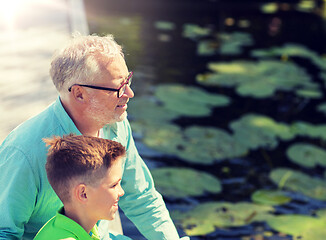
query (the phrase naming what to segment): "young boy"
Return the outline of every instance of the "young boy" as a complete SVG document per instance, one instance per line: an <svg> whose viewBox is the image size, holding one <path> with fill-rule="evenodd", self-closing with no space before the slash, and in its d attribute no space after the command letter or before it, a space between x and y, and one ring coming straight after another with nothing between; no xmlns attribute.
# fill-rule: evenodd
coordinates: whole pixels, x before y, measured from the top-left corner
<svg viewBox="0 0 326 240"><path fill-rule="evenodd" d="M72 134L61 137L55 137L43 140L49 147L46 165L47 176L50 184L64 205L58 212L56 216L51 219L43 226L34 239L39 240L45 239L49 240L62 239L79 239L83 240L92 239L101 239L98 235L96 223L102 219L109 220L113 220L118 209L118 202L120 197L124 195L124 192L120 185L122 174L122 162L125 158L126 152L125 148L118 142L100 138L85 136L78 136ZM110 234L111 239L131 239L121 235L117 237Z"/></svg>

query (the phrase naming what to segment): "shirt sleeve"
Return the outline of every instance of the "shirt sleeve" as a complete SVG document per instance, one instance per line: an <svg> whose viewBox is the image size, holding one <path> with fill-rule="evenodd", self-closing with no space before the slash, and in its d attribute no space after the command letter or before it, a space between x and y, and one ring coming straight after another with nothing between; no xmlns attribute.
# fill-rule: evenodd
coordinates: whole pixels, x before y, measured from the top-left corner
<svg viewBox="0 0 326 240"><path fill-rule="evenodd" d="M173 240L179 239L179 236L163 200L161 195L156 191L152 177L150 172L143 160L139 155L133 139L129 123L126 119L124 122L126 131L127 143L126 147L127 149L127 156L124 168L124 172L122 180L122 187L126 194L120 199L119 204L124 213L135 225L138 229L147 239L154 240L160 239Z"/></svg>
<svg viewBox="0 0 326 240"><path fill-rule="evenodd" d="M1 218L0 223L0 239L21 239L24 232L24 224L27 223L33 211L37 192L34 176L32 169L25 157L23 153L14 148L8 147L0 149L0 193L1 191L0 200L0 214Z"/></svg>

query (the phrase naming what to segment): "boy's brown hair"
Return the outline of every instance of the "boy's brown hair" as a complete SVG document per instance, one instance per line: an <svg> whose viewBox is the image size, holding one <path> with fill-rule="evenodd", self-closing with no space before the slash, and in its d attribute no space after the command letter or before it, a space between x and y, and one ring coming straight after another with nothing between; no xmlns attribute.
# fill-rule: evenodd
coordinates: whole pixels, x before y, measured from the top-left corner
<svg viewBox="0 0 326 240"><path fill-rule="evenodd" d="M47 146L50 146L47 157L46 168L47 176L50 184L62 202L68 202L70 199L70 191L72 187L73 180L77 180L87 185L96 186L105 175L112 163L120 157L125 157L127 151L120 143L110 140L94 137L70 134L62 137L56 136L50 139L43 139Z"/></svg>

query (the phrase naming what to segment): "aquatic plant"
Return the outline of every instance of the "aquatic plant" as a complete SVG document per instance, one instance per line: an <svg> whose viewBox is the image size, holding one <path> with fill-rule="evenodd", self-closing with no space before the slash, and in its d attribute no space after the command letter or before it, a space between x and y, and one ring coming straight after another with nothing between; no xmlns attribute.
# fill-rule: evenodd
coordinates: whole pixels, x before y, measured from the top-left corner
<svg viewBox="0 0 326 240"><path fill-rule="evenodd" d="M281 47L274 47L267 49L256 49L251 51L251 56L261 58L284 57L282 58L297 57L306 58L310 60L318 67L323 70L326 70L326 59L321 56L320 57L317 53L302 45L294 43L288 43L286 44L285 44Z"/></svg>
<svg viewBox="0 0 326 240"><path fill-rule="evenodd" d="M239 119L234 121L229 124L230 128L233 130L236 141L247 147L251 149L256 149L262 147L270 149L274 148L278 145L279 139L286 140L294 139L295 135L291 130L291 129L287 124L275 122L272 118L257 114L251 113L243 116Z"/></svg>
<svg viewBox="0 0 326 240"><path fill-rule="evenodd" d="M206 39L198 41L197 48L197 54L200 56L210 56L215 54L228 55L235 55L239 54L243 52L243 47L253 45L254 41L251 34L243 32L236 32L228 33L222 32L220 33L212 34L211 39Z"/></svg>
<svg viewBox="0 0 326 240"><path fill-rule="evenodd" d="M322 112L326 117L326 102L322 103L316 106L316 110L320 112Z"/></svg>
<svg viewBox="0 0 326 240"><path fill-rule="evenodd" d="M317 138L322 140L326 140L326 124L321 124L319 125L301 121L297 121L293 123L292 123L290 127L291 127L291 133L292 131L295 135L300 136L313 138Z"/></svg>
<svg viewBox="0 0 326 240"><path fill-rule="evenodd" d="M291 161L300 165L308 168L312 168L318 165L325 167L326 167L326 151L323 149L314 145L306 143L296 143L292 145L287 149L286 153L288 157Z"/></svg>
<svg viewBox="0 0 326 240"><path fill-rule="evenodd" d="M188 168L181 167L181 168L164 167L151 170L155 183L157 189L164 197L177 198L183 198L193 196L200 196L206 193L213 193L215 194L221 192L222 188L221 184L219 179L207 173Z"/></svg>
<svg viewBox="0 0 326 240"><path fill-rule="evenodd" d="M205 127L193 126L182 130L173 125L168 125L158 126L151 128L151 125L147 125L147 129L143 138L143 142L149 147L162 153L174 155L188 162L200 164L208 164L230 158L242 156L247 153L247 148L238 142L228 133L222 129Z"/></svg>
<svg viewBox="0 0 326 240"><path fill-rule="evenodd" d="M159 29L160 30L170 31L175 29L175 24L173 22L163 21L156 21L154 24L155 28Z"/></svg>
<svg viewBox="0 0 326 240"><path fill-rule="evenodd" d="M182 226L183 230L190 236L201 235L206 235L215 231L216 228L236 227L246 225L256 221L264 221L272 216L271 212L274 212L274 207L261 205L245 202L232 203L224 202L206 202L208 203L203 203L186 212L177 211L173 211L171 214L173 219Z"/></svg>
<svg viewBox="0 0 326 240"><path fill-rule="evenodd" d="M211 94L197 87L187 86L182 85L178 84L168 84L164 85L159 85L156 90L154 94L162 103L165 108L184 116L209 116L213 107L221 107L229 105L230 101L228 97L221 95L215 94Z"/></svg>
<svg viewBox="0 0 326 240"><path fill-rule="evenodd" d="M270 173L269 177L278 187L301 193L312 198L322 200L326 200L326 185L325 180L318 178L310 176L299 171L294 170L286 168L277 168Z"/></svg>
<svg viewBox="0 0 326 240"><path fill-rule="evenodd" d="M238 94L242 96L249 96L257 98L264 98L272 96L277 90L286 91L292 91L294 88L299 89L305 89L312 86L311 78L304 69L299 67L293 63L287 62L283 62L272 60L262 60L257 62L243 61L235 61L228 63L209 63L208 67L213 73L198 74L196 77L198 83L209 86L224 87L235 87Z"/></svg>
<svg viewBox="0 0 326 240"><path fill-rule="evenodd" d="M209 28L202 27L196 24L187 23L183 25L183 31L182 35L186 38L191 38L189 39L195 40L205 36L207 36L211 34L211 29Z"/></svg>
<svg viewBox="0 0 326 240"><path fill-rule="evenodd" d="M320 240L324 240L326 235L326 223L325 219L321 218L303 215L295 214L285 215L276 216L267 219L267 224L274 229L279 232L291 235L293 236L293 239L307 239Z"/></svg>
<svg viewBox="0 0 326 240"><path fill-rule="evenodd" d="M240 32L234 31L236 32L228 33L224 33L226 32L219 33L216 35L218 40L222 43L220 45L219 53L223 55L236 55L242 53L243 49L241 49L245 46L252 46L254 43L254 41L251 34L249 33L244 32Z"/></svg>
<svg viewBox="0 0 326 240"><path fill-rule="evenodd" d="M251 196L252 201L258 204L269 205L279 205L287 203L291 201L291 197L288 196L286 192L279 190L270 190L262 189L254 192Z"/></svg>

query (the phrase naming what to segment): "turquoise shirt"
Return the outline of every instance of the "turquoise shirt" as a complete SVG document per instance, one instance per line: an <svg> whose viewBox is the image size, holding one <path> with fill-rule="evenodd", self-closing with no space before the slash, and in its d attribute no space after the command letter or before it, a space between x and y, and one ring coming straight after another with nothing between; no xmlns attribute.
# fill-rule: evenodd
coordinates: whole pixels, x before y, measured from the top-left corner
<svg viewBox="0 0 326 240"><path fill-rule="evenodd" d="M47 150L42 139L54 136L60 136L71 133L81 134L63 107L59 98L52 105L36 116L26 121L11 132L0 147L0 239L8 239L19 238L32 239L42 226L55 215L58 209L63 206L61 202L51 187L47 179L45 168ZM160 194L155 190L151 174L138 152L135 146L128 120L105 126L103 130L105 138L116 140L127 148L127 158L124 163L124 170L122 184L125 194L119 201L119 205L126 215L147 239L180 239ZM99 230L101 236L107 235L108 229L102 224Z"/></svg>

